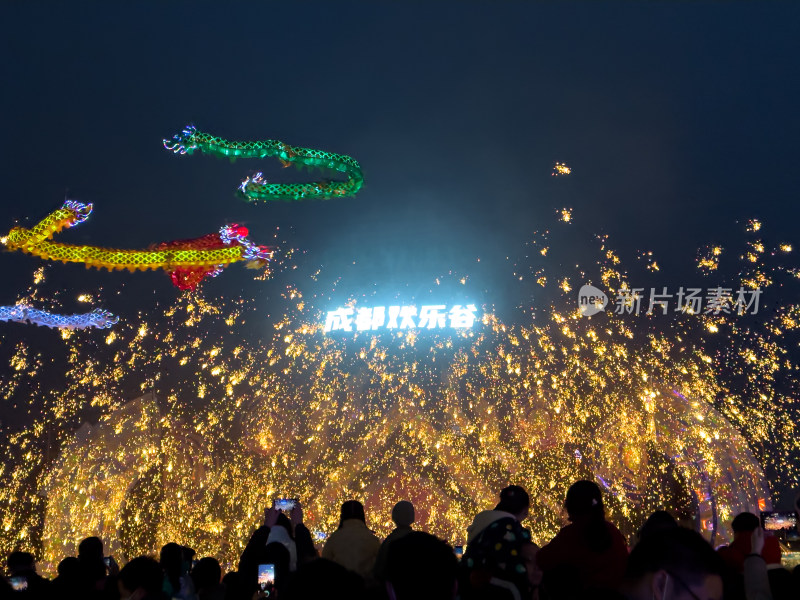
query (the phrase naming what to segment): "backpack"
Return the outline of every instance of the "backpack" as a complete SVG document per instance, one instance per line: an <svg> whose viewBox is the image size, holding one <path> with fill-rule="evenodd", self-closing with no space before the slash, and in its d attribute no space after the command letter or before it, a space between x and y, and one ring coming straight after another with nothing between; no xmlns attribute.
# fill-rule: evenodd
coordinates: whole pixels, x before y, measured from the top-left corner
<svg viewBox="0 0 800 600"><path fill-rule="evenodd" d="M459 587L461 598L513 598L528 597L531 590L521 550L522 545L530 542L530 532L524 528L512 517L505 517L493 522L478 534L467 547L459 567Z"/></svg>

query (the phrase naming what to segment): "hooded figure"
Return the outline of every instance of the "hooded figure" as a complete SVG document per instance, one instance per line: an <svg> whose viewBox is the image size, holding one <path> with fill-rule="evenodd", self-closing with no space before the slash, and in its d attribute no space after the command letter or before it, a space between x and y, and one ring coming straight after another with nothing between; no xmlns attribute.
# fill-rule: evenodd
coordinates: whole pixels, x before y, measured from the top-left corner
<svg viewBox="0 0 800 600"><path fill-rule="evenodd" d="M278 517L276 524L271 528L267 540L267 546L271 543L280 543L288 550L290 559L289 562L289 571L294 572L297 566L297 550L296 543L291 534L292 527L289 519L282 512Z"/></svg>

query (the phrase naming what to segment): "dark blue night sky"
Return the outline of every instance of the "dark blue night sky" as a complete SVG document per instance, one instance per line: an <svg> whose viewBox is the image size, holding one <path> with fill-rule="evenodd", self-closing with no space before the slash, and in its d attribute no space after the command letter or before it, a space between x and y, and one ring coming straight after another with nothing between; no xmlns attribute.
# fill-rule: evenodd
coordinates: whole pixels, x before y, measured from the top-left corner
<svg viewBox="0 0 800 600"><path fill-rule="evenodd" d="M305 259L334 273L357 261L343 287L356 294L375 286L392 295L404 286L424 286L448 270L471 273L489 302L498 302L513 268L501 262L520 253L533 230L551 225L555 209L569 205L586 233L607 233L626 259L639 250L656 251L667 285L678 285L701 244L739 236L741 220L758 216L775 239L795 241L797 219L800 41L796 33L800 8L788 3L357 3L143 3L133 6L26 2L2 7L2 115L3 213L8 228L17 220L30 224L57 206L66 195L96 205L91 221L62 237L66 241L133 247L213 232L224 222L246 222L255 240L269 238L279 226L291 245L305 250ZM249 206L232 195L240 177L261 168L276 178L289 176L273 165L223 162L205 156L175 158L159 142L189 122L225 138L272 139L353 155L361 162L367 183L358 197L341 201ZM167 296L174 293L164 275L85 275L81 266L68 266L53 277L89 277L108 286L111 279ZM0 256L10 301L39 262L15 253ZM210 289L219 293L241 284L257 294L247 277L213 281ZM549 176L557 159L575 170L567 180ZM494 268L477 271L476 257Z"/></svg>

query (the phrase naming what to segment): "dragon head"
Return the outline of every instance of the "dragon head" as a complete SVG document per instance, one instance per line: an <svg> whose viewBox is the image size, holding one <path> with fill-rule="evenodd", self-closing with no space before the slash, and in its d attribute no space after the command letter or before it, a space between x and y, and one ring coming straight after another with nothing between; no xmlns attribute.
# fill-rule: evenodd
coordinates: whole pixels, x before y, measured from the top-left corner
<svg viewBox="0 0 800 600"><path fill-rule="evenodd" d="M257 261L262 264L272 259L274 252L270 247L256 245L248 239L249 231L246 227L235 224L225 226L220 229L220 238L225 245L236 244L242 246L243 250L243 258L249 261Z"/></svg>
<svg viewBox="0 0 800 600"><path fill-rule="evenodd" d="M256 188L259 186L265 185L269 182L263 177L263 172L258 172L252 175L248 175L241 183L238 189L239 195L247 199L249 196L252 188Z"/></svg>
<svg viewBox="0 0 800 600"><path fill-rule="evenodd" d="M72 225L76 225L81 223L88 219L94 206L90 203L86 204L71 200L66 200L63 205L63 208L72 211L74 218Z"/></svg>
<svg viewBox="0 0 800 600"><path fill-rule="evenodd" d="M90 312L91 324L95 327L99 329L109 328L119 322L119 317L105 310L97 308Z"/></svg>
<svg viewBox="0 0 800 600"><path fill-rule="evenodd" d="M167 139L162 140L165 148L179 154L184 154L193 152L197 148L196 137L197 131L195 126L190 124L185 127L182 132L173 136L171 140Z"/></svg>

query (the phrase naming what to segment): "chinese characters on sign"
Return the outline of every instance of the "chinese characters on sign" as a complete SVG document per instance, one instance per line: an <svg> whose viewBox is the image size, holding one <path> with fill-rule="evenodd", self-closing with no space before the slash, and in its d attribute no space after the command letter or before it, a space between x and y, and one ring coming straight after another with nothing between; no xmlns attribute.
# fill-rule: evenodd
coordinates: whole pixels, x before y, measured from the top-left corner
<svg viewBox="0 0 800 600"><path fill-rule="evenodd" d="M614 314L640 314L643 310L647 314L661 314L666 315L669 311L708 315L733 314L741 315L750 314L756 315L758 311L761 289L727 288L720 287L703 289L679 287L676 293L668 293L667 287L662 287L659 292L658 288L650 288L649 294L645 294L645 288L632 288L619 290L614 301ZM579 304L582 316L589 316L605 310L610 299L600 290L590 285L584 285L579 292Z"/></svg>
<svg viewBox="0 0 800 600"><path fill-rule="evenodd" d="M471 328L476 320L476 306L472 304L466 305L455 305L448 310L446 305L422 305L418 310L416 306L382 306L371 308L360 308L344 307L327 313L324 332L339 331L373 331L381 329L417 329Z"/></svg>

